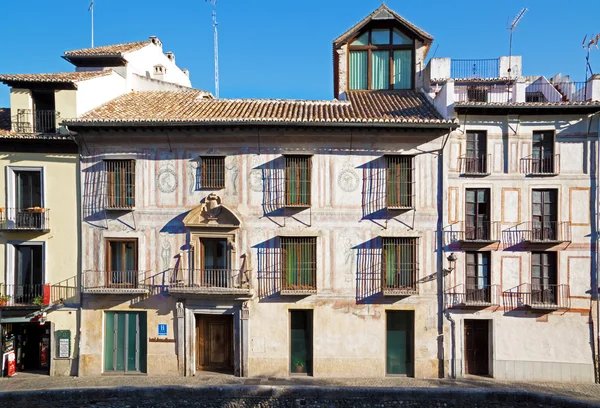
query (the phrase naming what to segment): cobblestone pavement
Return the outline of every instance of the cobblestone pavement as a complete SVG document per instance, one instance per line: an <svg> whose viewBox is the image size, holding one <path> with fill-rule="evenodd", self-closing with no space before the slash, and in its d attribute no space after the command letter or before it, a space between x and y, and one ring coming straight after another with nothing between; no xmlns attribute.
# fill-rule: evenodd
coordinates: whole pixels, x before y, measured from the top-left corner
<svg viewBox="0 0 600 408"><path fill-rule="evenodd" d="M525 391L568 398L600 405L600 385L545 382L508 382L485 378L447 379L419 379L399 377L377 378L320 378L300 377L278 378L240 378L223 375L206 375L195 377L118 376L86 377L52 377L21 374L14 377L0 379L0 392L23 391L40 391L86 389L131 387L144 388L187 387L191 388L214 387L234 388L238 389L242 386L275 386L292 387L297 386L330 387L334 389L341 387L386 387L406 389L421 388L444 389L461 389L511 391Z"/></svg>

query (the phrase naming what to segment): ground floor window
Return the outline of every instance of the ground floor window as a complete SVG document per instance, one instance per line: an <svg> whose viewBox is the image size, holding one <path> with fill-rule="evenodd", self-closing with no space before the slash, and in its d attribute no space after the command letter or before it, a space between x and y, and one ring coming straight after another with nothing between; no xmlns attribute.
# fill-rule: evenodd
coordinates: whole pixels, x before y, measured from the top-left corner
<svg viewBox="0 0 600 408"><path fill-rule="evenodd" d="M135 372L146 373L147 340L146 331L146 314L142 312L106 312L105 315L104 370L108 372L114 371L121 372Z"/></svg>

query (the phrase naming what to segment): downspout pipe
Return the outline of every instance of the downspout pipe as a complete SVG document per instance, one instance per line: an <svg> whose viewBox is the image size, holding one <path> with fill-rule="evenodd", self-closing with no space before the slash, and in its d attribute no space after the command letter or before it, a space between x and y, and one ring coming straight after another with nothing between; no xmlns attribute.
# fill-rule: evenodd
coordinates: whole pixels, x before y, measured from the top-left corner
<svg viewBox="0 0 600 408"><path fill-rule="evenodd" d="M599 357L600 337L600 312L599 289L598 291L600 272L600 262L599 258L600 252L600 241L598 236L600 229L600 216L598 213L600 209L600 175L599 171L600 159L600 117L598 117L597 130L596 149L595 178L596 198L594 211L595 215L595 227L596 229L594 238L595 240L595 254L596 260L595 281L592 290L593 296L596 302L596 345L595 349L596 353L595 359L596 371L596 383L600 383L600 361ZM590 129L591 127L594 116L600 114L600 112L595 112L590 118Z"/></svg>

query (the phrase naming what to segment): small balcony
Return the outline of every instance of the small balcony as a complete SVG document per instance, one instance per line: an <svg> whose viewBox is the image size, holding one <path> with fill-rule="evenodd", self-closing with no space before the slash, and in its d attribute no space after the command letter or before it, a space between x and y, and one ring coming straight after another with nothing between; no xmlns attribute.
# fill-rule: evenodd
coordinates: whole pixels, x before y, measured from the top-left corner
<svg viewBox="0 0 600 408"><path fill-rule="evenodd" d="M499 78L499 58L493 59L452 59L450 67L450 77L457 79L484 79Z"/></svg>
<svg viewBox="0 0 600 408"><path fill-rule="evenodd" d="M560 222L554 221L549 222L527 222L521 223L504 231L507 243L515 244L520 242L532 244L555 244L571 242L571 222L567 221Z"/></svg>
<svg viewBox="0 0 600 408"><path fill-rule="evenodd" d="M530 84L526 86L525 95L526 102L552 103L563 102L582 102L588 100L591 93L591 86L584 82L580 82L562 81L553 83L549 82L544 78Z"/></svg>
<svg viewBox="0 0 600 408"><path fill-rule="evenodd" d="M448 310L450 308L473 307L481 307L500 306L500 285L482 285L472 286L461 284L458 285L445 291L445 306Z"/></svg>
<svg viewBox="0 0 600 408"><path fill-rule="evenodd" d="M146 281L147 271L137 270L102 271L98 270L87 270L82 273L82 292L90 294L141 294L148 293L149 287Z"/></svg>
<svg viewBox="0 0 600 408"><path fill-rule="evenodd" d="M457 243L488 244L500 242L500 222L485 221L474 224L470 222L460 221L444 228L445 241L446 245Z"/></svg>
<svg viewBox="0 0 600 408"><path fill-rule="evenodd" d="M0 208L0 231L22 231L43 232L47 232L50 230L49 221L49 214L50 210L48 208L32 207L27 208Z"/></svg>
<svg viewBox="0 0 600 408"><path fill-rule="evenodd" d="M521 308L537 310L565 310L570 308L569 289L569 285L558 285L554 284L544 285L536 285L529 283L525 283L503 292L503 297L506 309L512 310Z"/></svg>
<svg viewBox="0 0 600 408"><path fill-rule="evenodd" d="M44 110L18 109L15 122L15 131L25 133L56 133L57 125L60 121L60 113L55 110Z"/></svg>
<svg viewBox="0 0 600 408"><path fill-rule="evenodd" d="M466 176L485 176L491 174L490 169L491 158L491 154L485 154L474 157L466 155L459 157L459 169L460 173Z"/></svg>
<svg viewBox="0 0 600 408"><path fill-rule="evenodd" d="M556 154L557 155L551 155L543 158L530 156L521 159L521 173L531 176L553 176L559 174L560 155Z"/></svg>
<svg viewBox="0 0 600 408"><path fill-rule="evenodd" d="M51 303L51 285L47 284L32 284L26 285L4 284L0 284L0 307L42 307Z"/></svg>
<svg viewBox="0 0 600 408"><path fill-rule="evenodd" d="M169 293L181 295L197 295L236 296L247 297L252 295L250 280L250 271L227 269L181 269L178 268L169 270L168 283Z"/></svg>

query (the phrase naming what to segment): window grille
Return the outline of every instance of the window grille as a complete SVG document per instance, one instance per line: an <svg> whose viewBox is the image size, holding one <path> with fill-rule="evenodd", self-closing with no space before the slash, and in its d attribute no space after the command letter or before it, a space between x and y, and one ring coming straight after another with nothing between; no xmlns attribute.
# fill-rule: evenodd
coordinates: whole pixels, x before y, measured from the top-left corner
<svg viewBox="0 0 600 408"><path fill-rule="evenodd" d="M386 177L387 185L387 204L388 208L413 208L414 184L414 160L413 156L386 156L387 166L387 173Z"/></svg>
<svg viewBox="0 0 600 408"><path fill-rule="evenodd" d="M129 209L135 207L135 160L104 160L107 178L106 183L107 208L112 209Z"/></svg>
<svg viewBox="0 0 600 408"><path fill-rule="evenodd" d="M303 238L289 237L282 237L280 240L282 252L282 290L312 290L316 289L316 237Z"/></svg>
<svg viewBox="0 0 600 408"><path fill-rule="evenodd" d="M389 289L396 290L405 289L416 290L416 284L418 273L418 238L383 238L383 284L384 290Z"/></svg>
<svg viewBox="0 0 600 408"><path fill-rule="evenodd" d="M225 187L225 157L200 157L196 174L196 189L221 189Z"/></svg>
<svg viewBox="0 0 600 408"><path fill-rule="evenodd" d="M311 205L311 179L312 175L311 156L285 156L286 164L286 171L285 175L286 185L286 206L293 207L306 207Z"/></svg>

